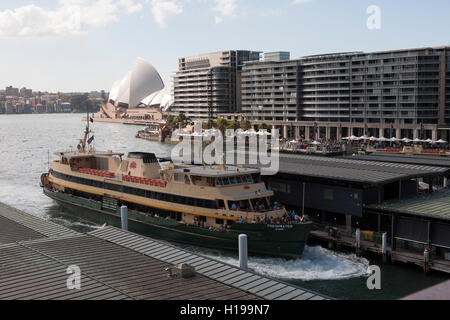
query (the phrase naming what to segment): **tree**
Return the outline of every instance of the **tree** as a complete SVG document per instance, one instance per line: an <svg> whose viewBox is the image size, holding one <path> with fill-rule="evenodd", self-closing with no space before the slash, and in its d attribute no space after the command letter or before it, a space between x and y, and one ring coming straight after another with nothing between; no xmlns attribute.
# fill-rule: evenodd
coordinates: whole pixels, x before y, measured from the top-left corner
<svg viewBox="0 0 450 320"><path fill-rule="evenodd" d="M252 128L252 125L250 121L248 120L242 120L240 124L240 126L242 129L242 130L246 131Z"/></svg>
<svg viewBox="0 0 450 320"><path fill-rule="evenodd" d="M230 129L236 130L240 128L240 124L237 120L233 120L232 122L228 124L227 128Z"/></svg>
<svg viewBox="0 0 450 320"><path fill-rule="evenodd" d="M258 129L261 130L269 130L270 128L270 126L269 125L265 123L261 123L260 125L259 123Z"/></svg>
<svg viewBox="0 0 450 320"><path fill-rule="evenodd" d="M207 120L209 121L203 123L203 128L206 129L211 129L215 127L216 125L215 121L211 119Z"/></svg>
<svg viewBox="0 0 450 320"><path fill-rule="evenodd" d="M223 133L224 133L226 128L227 128L229 124L227 120L223 118L219 118L216 123L216 128L222 132Z"/></svg>
<svg viewBox="0 0 450 320"><path fill-rule="evenodd" d="M175 123L181 128L185 128L187 125L191 123L191 119L184 114L185 113L180 113L175 119Z"/></svg>
<svg viewBox="0 0 450 320"><path fill-rule="evenodd" d="M176 127L175 117L171 114L169 114L166 118L166 122L167 126L168 126L173 129L174 128Z"/></svg>

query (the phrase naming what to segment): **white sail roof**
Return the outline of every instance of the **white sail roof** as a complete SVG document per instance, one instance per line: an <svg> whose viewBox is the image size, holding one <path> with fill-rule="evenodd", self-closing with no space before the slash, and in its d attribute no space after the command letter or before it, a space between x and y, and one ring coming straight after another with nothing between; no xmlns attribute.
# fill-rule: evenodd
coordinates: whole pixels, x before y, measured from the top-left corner
<svg viewBox="0 0 450 320"><path fill-rule="evenodd" d="M130 71L120 82L118 89L116 83L114 84L110 94L110 99L114 100L117 107L121 103L128 104L129 108L137 107L145 98L163 89L164 88L164 84L159 74L153 66L145 60L138 58L132 71Z"/></svg>

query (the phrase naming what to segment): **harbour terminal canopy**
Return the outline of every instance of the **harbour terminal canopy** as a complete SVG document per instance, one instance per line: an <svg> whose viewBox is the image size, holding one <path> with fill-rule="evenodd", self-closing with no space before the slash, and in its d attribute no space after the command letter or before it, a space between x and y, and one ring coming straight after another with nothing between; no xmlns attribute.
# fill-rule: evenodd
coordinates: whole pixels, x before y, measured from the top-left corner
<svg viewBox="0 0 450 320"><path fill-rule="evenodd" d="M115 119L126 118L132 115L133 118L155 118L148 113L152 110L162 111L168 110L172 104L172 97L169 88L165 86L157 70L148 62L141 58L137 58L133 69L127 73L123 79L115 82L111 88L107 103L103 106L98 115L102 119Z"/></svg>

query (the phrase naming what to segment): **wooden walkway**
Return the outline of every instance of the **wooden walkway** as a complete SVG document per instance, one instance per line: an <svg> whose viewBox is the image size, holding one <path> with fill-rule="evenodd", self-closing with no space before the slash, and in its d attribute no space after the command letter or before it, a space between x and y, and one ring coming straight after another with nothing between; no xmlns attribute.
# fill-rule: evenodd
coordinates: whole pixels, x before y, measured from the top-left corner
<svg viewBox="0 0 450 320"><path fill-rule="evenodd" d="M40 300L44 299L119 300L127 299L138 300L241 300L281 299L310 300L321 300L329 298L301 288L220 262L216 260L186 251L165 243L111 227L96 230L87 234L81 234L52 222L37 218L0 203L0 299ZM193 278L169 277L166 268L170 268L179 263L188 263L196 267L196 274ZM81 288L69 290L67 286L67 279L72 275L67 273L68 266L79 266L81 273Z"/></svg>

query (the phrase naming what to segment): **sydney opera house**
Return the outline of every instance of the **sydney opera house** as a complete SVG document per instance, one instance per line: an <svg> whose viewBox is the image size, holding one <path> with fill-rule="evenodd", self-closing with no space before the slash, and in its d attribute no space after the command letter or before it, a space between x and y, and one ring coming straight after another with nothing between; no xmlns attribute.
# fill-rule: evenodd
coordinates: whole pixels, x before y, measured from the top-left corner
<svg viewBox="0 0 450 320"><path fill-rule="evenodd" d="M108 100L102 107L97 116L96 121L114 122L137 121L160 121L163 117L163 113L169 109L173 102L170 88L165 86L157 70L148 62L138 57L132 70L126 74L122 80L116 81L110 91Z"/></svg>

